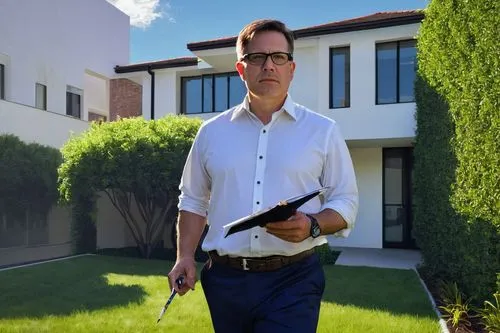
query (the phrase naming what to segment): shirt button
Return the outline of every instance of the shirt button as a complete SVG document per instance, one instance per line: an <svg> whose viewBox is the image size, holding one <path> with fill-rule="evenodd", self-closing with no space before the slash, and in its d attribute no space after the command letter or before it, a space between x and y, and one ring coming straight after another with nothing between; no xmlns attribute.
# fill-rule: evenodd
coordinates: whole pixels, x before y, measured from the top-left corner
<svg viewBox="0 0 500 333"><path fill-rule="evenodd" d="M258 239L258 235L255 235L254 238L257 239Z"/></svg>
<svg viewBox="0 0 500 333"><path fill-rule="evenodd" d="M257 181L257 184L261 184L261 182L259 181Z"/></svg>
<svg viewBox="0 0 500 333"><path fill-rule="evenodd" d="M260 157L259 155L259 159L263 159L263 158L262 154Z"/></svg>
<svg viewBox="0 0 500 333"><path fill-rule="evenodd" d="M266 130L264 128L263 133L266 133Z"/></svg>
<svg viewBox="0 0 500 333"><path fill-rule="evenodd" d="M259 205L261 203L258 201L255 203Z"/></svg>

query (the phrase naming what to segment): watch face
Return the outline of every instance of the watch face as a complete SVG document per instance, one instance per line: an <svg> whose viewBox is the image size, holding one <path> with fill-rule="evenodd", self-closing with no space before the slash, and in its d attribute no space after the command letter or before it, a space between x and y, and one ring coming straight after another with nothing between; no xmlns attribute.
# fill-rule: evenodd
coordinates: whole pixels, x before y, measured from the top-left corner
<svg viewBox="0 0 500 333"><path fill-rule="evenodd" d="M311 232L311 237L316 238L321 234L320 226L319 225L317 221L313 216L309 215L307 215L309 218L311 222L311 227L310 234Z"/></svg>
<svg viewBox="0 0 500 333"><path fill-rule="evenodd" d="M313 238L315 238L319 236L320 234L320 229L318 225L316 224L312 227L311 234Z"/></svg>

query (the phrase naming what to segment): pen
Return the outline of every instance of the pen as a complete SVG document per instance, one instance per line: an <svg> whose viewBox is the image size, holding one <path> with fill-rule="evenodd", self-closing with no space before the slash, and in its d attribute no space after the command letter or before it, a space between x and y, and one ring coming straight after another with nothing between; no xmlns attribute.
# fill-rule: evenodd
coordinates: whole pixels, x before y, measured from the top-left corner
<svg viewBox="0 0 500 333"><path fill-rule="evenodd" d="M157 320L157 323L159 323L166 310L174 298L177 293L175 289L173 287L170 295L166 303L162 309ZM184 277L182 275L178 277L175 282L179 288L180 288L183 283Z"/></svg>

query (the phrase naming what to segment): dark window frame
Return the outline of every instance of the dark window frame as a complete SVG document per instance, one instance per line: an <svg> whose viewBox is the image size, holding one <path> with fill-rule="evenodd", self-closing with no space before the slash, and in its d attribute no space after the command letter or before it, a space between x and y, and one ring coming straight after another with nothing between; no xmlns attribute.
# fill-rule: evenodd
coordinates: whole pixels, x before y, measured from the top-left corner
<svg viewBox="0 0 500 333"><path fill-rule="evenodd" d="M35 107L42 110L47 110L47 86L44 84L37 82L35 84ZM40 108L37 104L37 93L38 89L36 88L40 87L38 86L43 87L43 104Z"/></svg>
<svg viewBox="0 0 500 333"><path fill-rule="evenodd" d="M222 112L230 108L231 90L231 77L239 77L238 72L227 72L225 73L218 73L190 76L181 77L181 93L180 114L187 114L191 115L198 114L209 114L218 112ZM192 112L188 113L186 111L186 95L185 82L194 79L199 79L201 83L201 92L200 96L201 100L201 111L196 113ZM226 102L227 108L223 110L217 110L216 105L216 79L221 77L225 77L227 82L226 87ZM205 80L210 80L212 88L210 94L211 92L211 111L204 111L205 109L204 100L205 102L205 86L204 84Z"/></svg>
<svg viewBox="0 0 500 333"><path fill-rule="evenodd" d="M376 88L375 93L375 104L378 105L400 104L409 103L415 103L415 94L413 97L414 99L411 101L400 101L400 44L405 42L414 41L415 43L415 49L416 47L416 39L405 39L403 40L392 41L386 42L380 42L376 43L375 48L375 66L376 70L375 75L375 84ZM396 45L396 101L394 102L380 103L378 100L379 85L378 84L379 69L378 62L378 46L386 44L393 44L394 42Z"/></svg>
<svg viewBox="0 0 500 333"><path fill-rule="evenodd" d="M5 65L1 63L0 64L0 100L5 100Z"/></svg>
<svg viewBox="0 0 500 333"><path fill-rule="evenodd" d="M329 53L329 109L334 109L351 108L350 98L351 100L351 90L350 92L351 84L351 70L350 72L351 64L351 57L350 46L343 46L339 47L331 47ZM333 62L334 51L344 51L347 50L346 55L347 62L346 62L348 70L348 75L345 75L345 79L347 79L347 82L344 82L345 85L344 90L345 88L346 105L342 106L334 106L334 96L333 91L334 87Z"/></svg>
<svg viewBox="0 0 500 333"><path fill-rule="evenodd" d="M82 119L83 105L83 90L80 89L75 87L71 86L68 85L66 91L66 115L72 117L79 119ZM68 94L73 94L71 95L79 96L79 106L78 115L74 114L73 112L69 113L68 112Z"/></svg>

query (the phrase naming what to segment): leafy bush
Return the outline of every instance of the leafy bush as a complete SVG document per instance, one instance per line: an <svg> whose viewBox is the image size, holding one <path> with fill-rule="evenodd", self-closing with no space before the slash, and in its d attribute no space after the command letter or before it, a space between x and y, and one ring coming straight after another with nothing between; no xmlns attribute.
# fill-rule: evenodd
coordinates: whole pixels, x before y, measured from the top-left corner
<svg viewBox="0 0 500 333"><path fill-rule="evenodd" d="M79 203L85 207L75 218L75 226L95 225L95 216L91 213L96 194L103 192L108 197L124 219L142 255L148 258L162 237L166 226L174 223L177 210L178 187L185 160L201 122L197 119L172 115L161 119L148 121L141 118L129 118L107 123L93 123L89 130L67 142L62 150L64 161L59 170L59 189L62 197L66 202ZM134 215L132 209L133 201L137 205L139 216ZM96 249L90 243L87 251ZM74 236L83 239L81 232Z"/></svg>
<svg viewBox="0 0 500 333"><path fill-rule="evenodd" d="M496 273L500 272L500 176L498 172L500 144L499 89L499 75L493 75L499 66L497 35L499 25L499 16L490 14L499 10L499 2L476 0L462 2L449 0L431 2L427 10L418 37L418 77L416 85L417 119L417 132L415 146L415 181L414 185L415 203L415 234L424 259L423 270L434 279L456 281L460 289L474 298L474 302L479 304L490 296L494 290Z"/></svg>
<svg viewBox="0 0 500 333"><path fill-rule="evenodd" d="M25 143L16 136L8 134L6 135L0 135L0 212L17 212L35 214L47 215L52 207L57 201L58 196L57 185L57 169L62 160L60 152L57 149L35 143Z"/></svg>
<svg viewBox="0 0 500 333"><path fill-rule="evenodd" d="M472 219L480 219L494 223L500 230L500 173L498 169L500 162L500 119L499 115L500 105L500 44L497 39L500 34L500 2L479 0L458 1L454 0L430 1L419 35L418 45L420 73L447 101L454 124L453 150L457 159L456 180L453 184L452 202L457 209Z"/></svg>
<svg viewBox="0 0 500 333"><path fill-rule="evenodd" d="M333 251L328 244L324 244L315 248L315 252L319 255L320 261L321 263L325 265L330 264L334 264L336 261L340 253L339 251Z"/></svg>
<svg viewBox="0 0 500 333"><path fill-rule="evenodd" d="M475 302L481 302L491 295L495 287L496 274L500 269L500 235L492 224L485 221L469 219L453 207L450 200L457 162L450 144L454 131L454 125L445 100L421 78L417 76L416 90L417 114L417 131L414 151L415 159L414 204L414 228L418 246L421 250L424 264L421 272L433 279L440 279L457 282L460 288L469 295L475 295Z"/></svg>

